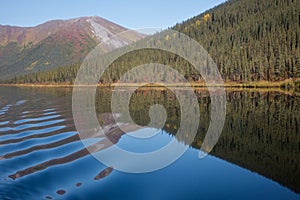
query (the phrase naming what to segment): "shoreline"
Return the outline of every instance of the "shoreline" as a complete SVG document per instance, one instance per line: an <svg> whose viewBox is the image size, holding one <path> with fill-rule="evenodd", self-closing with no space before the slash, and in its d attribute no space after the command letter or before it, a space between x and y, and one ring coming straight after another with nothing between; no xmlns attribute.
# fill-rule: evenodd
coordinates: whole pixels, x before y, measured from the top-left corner
<svg viewBox="0 0 300 200"><path fill-rule="evenodd" d="M292 80L287 80L275 82L262 81L258 82L239 83L237 82L225 82L223 86L221 85L207 85L203 82L199 83L179 84L166 84L160 83L162 84L146 83L137 84L135 83L126 84L118 83L109 84L87 85L77 85L77 87L100 87L98 88L117 90L135 89L137 86L141 90L150 90L148 89L163 90L169 88L177 90L183 90L191 88L197 91L208 91L208 88L217 88L224 87L225 91L248 91L271 92L277 92L282 93L287 95L300 96L300 79L296 79ZM50 88L72 89L75 85L65 83L55 84L27 84L1 84L0 82L0 87L10 87L45 88L43 89Z"/></svg>
<svg viewBox="0 0 300 200"><path fill-rule="evenodd" d="M81 87L93 87L97 86L98 87L108 88L113 87L135 87L143 85L143 87L187 87L200 88L213 87L236 88L266 88L264 89L270 88L291 89L295 89L300 87L300 78L298 79L289 79L282 81L270 82L272 81L265 81L245 82L243 83L239 82L224 82L224 84L207 84L204 82L195 82L184 84L171 83L167 84L161 83L116 83L108 84L86 85L75 85ZM4 86L27 87L74 87L74 84L66 83L39 83L35 84L31 83L17 84L12 84L14 83L9 84L1 83L0 86Z"/></svg>

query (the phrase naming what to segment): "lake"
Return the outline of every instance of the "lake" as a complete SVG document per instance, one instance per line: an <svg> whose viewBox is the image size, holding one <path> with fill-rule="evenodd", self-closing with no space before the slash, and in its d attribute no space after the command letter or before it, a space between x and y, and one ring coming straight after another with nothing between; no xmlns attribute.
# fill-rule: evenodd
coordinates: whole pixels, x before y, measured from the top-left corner
<svg viewBox="0 0 300 200"><path fill-rule="evenodd" d="M128 151L143 153L156 150L174 140L179 144L187 147L185 153L173 163L159 170L146 173L126 173L105 165L87 151L78 134L75 127L72 113L72 88L0 87L0 199L28 199L32 200L39 199L161 199L187 200L191 199L300 199L300 97L292 94L278 91L258 90L227 90L226 95L227 109L225 122L220 138L210 153L205 158L199 159L199 151L210 123L211 103L208 91L203 89L194 91L199 103L200 119L196 138L189 138L189 134L180 137L176 135L180 125L180 106L177 99L171 91L166 89L146 88L135 91L130 100L130 114L134 122L142 127L138 129L131 129L126 125L128 131L120 131L114 128L110 129L112 136L113 144ZM96 111L100 126L111 125L111 97L113 89L97 89L96 98ZM150 107L155 104L163 105L167 116L165 124L160 128L154 124L148 127L150 120L148 113ZM151 137L146 139L138 139L131 136L132 131L138 134L156 133ZM112 146L105 146L97 151L103 152L108 150ZM186 133L190 131L187 126ZM129 91L124 90L124 95ZM103 141L99 138L96 142ZM90 140L91 144L96 141ZM190 139L192 143L188 144Z"/></svg>

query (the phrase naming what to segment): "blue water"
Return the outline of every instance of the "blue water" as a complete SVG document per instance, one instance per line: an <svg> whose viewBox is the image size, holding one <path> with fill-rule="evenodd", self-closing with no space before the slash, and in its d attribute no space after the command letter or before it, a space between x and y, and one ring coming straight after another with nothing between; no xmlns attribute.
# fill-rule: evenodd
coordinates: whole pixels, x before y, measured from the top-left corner
<svg viewBox="0 0 300 200"><path fill-rule="evenodd" d="M85 147L76 137L77 133L72 118L70 98L71 90L57 92L64 95L54 95L57 91L47 91L35 89L26 89L9 87L0 89L0 150L0 176L0 199L30 200L41 199L131 199L167 200L212 199L276 199L280 200L289 199L300 199L300 195L289 188L271 179L217 157L210 155L203 159L198 158L199 150L191 147L175 162L169 166L160 170L148 173L137 174L121 172L113 169L108 175L95 181L94 177L109 166L105 166L91 155L86 155L70 161L63 160L59 163L55 163L55 160L75 153ZM157 130L157 134L148 140L138 140L128 135L123 135L117 143L118 147L134 152L145 152L152 151L165 145L175 137L162 130ZM21 177L15 176L23 169L29 169ZM146 128L138 131L153 131L153 129ZM60 190L64 190L65 194L58 194Z"/></svg>

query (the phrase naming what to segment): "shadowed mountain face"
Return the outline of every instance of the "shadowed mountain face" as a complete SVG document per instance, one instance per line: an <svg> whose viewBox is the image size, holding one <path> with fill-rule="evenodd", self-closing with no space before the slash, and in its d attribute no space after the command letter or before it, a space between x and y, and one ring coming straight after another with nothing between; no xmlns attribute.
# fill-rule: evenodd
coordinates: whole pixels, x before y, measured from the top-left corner
<svg viewBox="0 0 300 200"><path fill-rule="evenodd" d="M41 70L46 70L60 66L71 65L82 61L87 54L99 43L104 48L111 47L115 48L123 46L133 41L141 39L144 35L137 33L132 33L128 35L111 39L114 35L129 30L125 28L99 17L83 17L69 20L58 20L50 21L34 27L26 27L6 26L0 25L0 78L10 77L21 74L29 73Z"/></svg>

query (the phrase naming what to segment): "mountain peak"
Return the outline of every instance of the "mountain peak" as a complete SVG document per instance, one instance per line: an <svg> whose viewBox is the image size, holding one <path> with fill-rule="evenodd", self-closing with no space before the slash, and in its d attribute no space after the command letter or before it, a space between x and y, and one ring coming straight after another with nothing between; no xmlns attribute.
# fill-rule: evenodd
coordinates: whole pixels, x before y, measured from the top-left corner
<svg viewBox="0 0 300 200"><path fill-rule="evenodd" d="M75 31L81 31L78 29L86 29L90 28L89 33L91 35L95 34L94 36L99 42L103 41L102 36L103 31L105 32L104 36L110 35L111 36L119 33L125 31L130 30L126 28L98 16L85 16L81 17L63 20L59 19L51 20L33 27L25 27L5 25L0 25L0 45L2 46L6 45L11 42L16 42L20 45L35 44L46 38L50 35L59 31L64 31L62 30L71 31L72 29ZM142 34L138 35L137 33L138 38L144 37Z"/></svg>
<svg viewBox="0 0 300 200"><path fill-rule="evenodd" d="M134 31L130 32L130 37L122 37L117 34L130 30L98 16L85 16L87 17L82 17L64 20L52 20L33 27L22 27L5 25L0 25L0 70L5 68L6 74L10 75L14 74L17 70L19 74L28 73L39 70L50 69L59 66L64 66L79 62L98 44L104 49L109 48L117 48L138 40L145 36Z"/></svg>

